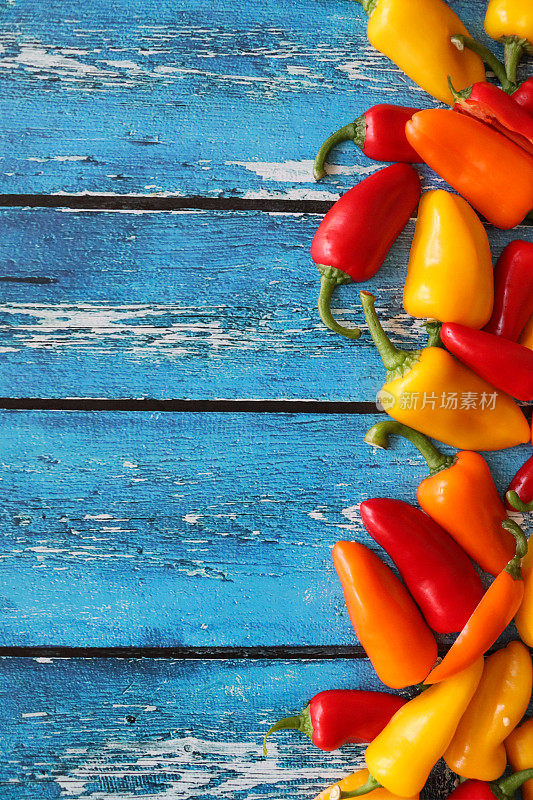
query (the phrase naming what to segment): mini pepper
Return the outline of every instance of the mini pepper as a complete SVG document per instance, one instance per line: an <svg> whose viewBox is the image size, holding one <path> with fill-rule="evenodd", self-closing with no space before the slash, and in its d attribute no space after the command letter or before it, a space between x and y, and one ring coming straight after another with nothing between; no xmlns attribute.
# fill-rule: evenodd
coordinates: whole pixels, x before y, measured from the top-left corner
<svg viewBox="0 0 533 800"><path fill-rule="evenodd" d="M333 561L341 582L350 619L360 642L372 663L380 680L387 686L397 689L416 684L425 678L437 658L437 645L434 637L408 592L391 570L371 551L363 545L355 542L339 541L333 547Z"/></svg>
<svg viewBox="0 0 533 800"><path fill-rule="evenodd" d="M330 306L332 293L336 286L346 283L366 281L378 271L393 243L406 225L420 198L420 180L416 171L408 164L395 164L373 174L351 189L338 200L325 216L316 232L311 245L311 256L321 275L321 284L318 306L321 319L328 328L350 339L357 339L361 333L359 329L350 329L342 326L333 319Z"/></svg>
<svg viewBox="0 0 533 800"><path fill-rule="evenodd" d="M531 52L531 46L533 42L533 18L530 0L489 0L484 23L486 33L493 39L501 41L505 47L505 58L507 74L511 81L516 81L516 67L524 50Z"/></svg>
<svg viewBox="0 0 533 800"><path fill-rule="evenodd" d="M352 774L332 785L318 795L314 800L337 800L346 793L348 793L359 788L367 783L369 779L369 773L367 769L362 769ZM392 794L384 788L380 787L369 792L366 796L371 800L399 800L397 795ZM419 797L418 793L409 800L415 800Z"/></svg>
<svg viewBox="0 0 533 800"><path fill-rule="evenodd" d="M423 434L394 420L385 420L377 423L365 434L364 441L372 446L387 449L390 435L398 435L407 439L416 447L427 463L431 475L421 482L417 490L417 500L426 513L448 532L462 548L484 571L496 577L514 556L516 545L513 535L502 527L502 522L508 517L486 461L479 453L472 451L462 451L453 456L445 455Z"/></svg>
<svg viewBox="0 0 533 800"><path fill-rule="evenodd" d="M527 784L533 776L533 769L529 769L513 774L506 778L493 782L489 783L477 780L467 780L459 785L448 797L448 800L513 800L516 792L522 787L522 800L531 800L531 795L525 793Z"/></svg>
<svg viewBox="0 0 533 800"><path fill-rule="evenodd" d="M369 330L387 371L387 379L377 398L391 417L449 445L472 450L497 450L529 441L530 435L529 425L521 410L509 396L498 392L440 347L429 346L420 351L402 351L394 346L383 331L374 307L375 296L363 291L360 296ZM478 407L467 402L473 396L481 403ZM455 400L455 405L448 402L450 398Z"/></svg>
<svg viewBox="0 0 533 800"><path fill-rule="evenodd" d="M485 328L487 332L503 337L512 341L518 341L528 321L533 314L533 243L523 240L514 240L505 247L499 258L494 272L495 292L493 312L491 317Z"/></svg>
<svg viewBox="0 0 533 800"><path fill-rule="evenodd" d="M506 507L517 511L524 512L533 511L533 456L531 456L516 473L509 486L506 496Z"/></svg>
<svg viewBox="0 0 533 800"><path fill-rule="evenodd" d="M314 178L318 181L326 174L325 162L332 148L344 141L351 141L368 157L374 160L384 162L394 162L417 163L421 161L420 157L407 141L405 131L405 124L419 109L388 104L379 104L372 107L355 119L355 121L344 126L332 134L321 146L316 156L313 171Z"/></svg>
<svg viewBox="0 0 533 800"><path fill-rule="evenodd" d="M408 270L403 295L404 309L412 316L420 318L430 318L445 322L457 322L475 328L481 328L487 323L492 313L494 289L492 260L487 233L477 215L466 201L461 197L443 190L433 190L423 194L419 206L419 211L409 258Z"/></svg>
<svg viewBox="0 0 533 800"><path fill-rule="evenodd" d="M533 669L529 650L520 642L514 641L487 658L479 685L459 724L452 740L444 755L444 759L451 770L462 777L484 781L491 781L500 777L506 769L507 758L504 742L511 731L518 725L527 709L533 686Z"/></svg>
<svg viewBox="0 0 533 800"><path fill-rule="evenodd" d="M388 57L407 75L432 96L451 105L453 101L447 82L447 75L451 76L454 85L461 89L485 78L485 71L482 60L473 52L467 51L460 52L450 43L450 37L455 34L469 35L459 18L443 0L358 0L369 17L367 35L370 42L376 49Z"/></svg>
<svg viewBox="0 0 533 800"><path fill-rule="evenodd" d="M266 733L263 744L263 751L266 756L266 740L273 733L280 730L297 729L309 737L315 746L324 751L333 751L348 743L368 743L381 731L397 710L405 704L406 700L397 695L382 692L355 690L329 690L318 693L310 700L300 715L284 718L274 724Z"/></svg>

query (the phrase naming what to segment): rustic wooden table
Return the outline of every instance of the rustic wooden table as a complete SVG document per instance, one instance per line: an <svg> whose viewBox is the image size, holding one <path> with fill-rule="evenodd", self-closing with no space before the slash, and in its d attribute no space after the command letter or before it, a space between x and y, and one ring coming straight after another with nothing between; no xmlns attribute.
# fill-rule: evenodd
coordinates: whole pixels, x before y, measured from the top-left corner
<svg viewBox="0 0 533 800"><path fill-rule="evenodd" d="M259 746L267 726L281 715L295 713L319 688L380 686L351 629L329 553L338 537L367 539L356 511L361 499L380 493L412 500L425 467L406 443L376 455L361 442L364 432L378 417L373 400L382 374L368 335L353 344L323 329L315 310L318 280L308 249L320 215L347 187L379 167L349 145L339 150L332 174L318 186L310 179L311 159L324 136L378 101L431 105L429 98L367 44L362 9L348 0L263 0L262 4L227 0L3 0L0 38L1 226L0 248L1 462L0 796L9 800L115 800L312 797L322 787L362 762L362 748L322 755L296 734L273 738L266 761ZM395 341L413 346L422 340L422 329L401 311L401 290L412 231L411 223L372 284ZM526 447L488 457L502 488L526 456ZM361 322L356 286L339 290L336 311L343 319ZM483 0L452 2L476 35L482 35ZM516 235L533 240L532 227L506 233L489 230L494 256ZM426 796L446 796L442 772Z"/></svg>

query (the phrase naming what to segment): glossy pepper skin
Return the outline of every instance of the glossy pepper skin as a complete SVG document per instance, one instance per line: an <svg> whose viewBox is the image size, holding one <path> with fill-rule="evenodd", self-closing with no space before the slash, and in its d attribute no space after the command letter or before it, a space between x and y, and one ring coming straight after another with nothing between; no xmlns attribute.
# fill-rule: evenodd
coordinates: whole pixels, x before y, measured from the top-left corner
<svg viewBox="0 0 533 800"><path fill-rule="evenodd" d="M533 206L533 158L520 147L479 121L447 109L432 109L419 112L406 124L406 133L408 141L430 167L453 187L479 212L496 227L504 229L512 228L522 222Z"/></svg>
<svg viewBox="0 0 533 800"><path fill-rule="evenodd" d="M494 306L491 318L485 327L486 331L513 341L518 341L528 321L533 314L533 243L522 240L514 240L504 248L498 260L494 274L495 289Z"/></svg>
<svg viewBox="0 0 533 800"><path fill-rule="evenodd" d="M533 315L526 324L522 333L520 336L519 342L526 347L533 350Z"/></svg>
<svg viewBox="0 0 533 800"><path fill-rule="evenodd" d="M514 619L516 627L522 641L530 647L533 647L533 548L528 548L528 552L522 562L522 572L524 584L524 593L522 601ZM514 501L513 496L508 493L508 497L511 502L512 507L517 507L512 505Z"/></svg>
<svg viewBox="0 0 533 800"><path fill-rule="evenodd" d="M430 318L445 322L458 322L474 328L482 328L488 321L492 312L494 291L492 259L487 234L477 215L465 200L459 196L442 190L432 190L422 195L412 244L403 296L404 307L409 315L420 318Z"/></svg>
<svg viewBox="0 0 533 800"><path fill-rule="evenodd" d="M314 162L313 175L317 181L326 175L325 162L333 147L345 141L352 141L367 157L380 162L392 162L417 163L421 161L420 157L408 143L405 132L405 123L421 109L410 107L405 107L388 104L378 104L370 108L351 123L344 126L335 132L321 145Z"/></svg>
<svg viewBox="0 0 533 800"><path fill-rule="evenodd" d="M448 796L448 800L513 800L516 791L522 787L522 800L531 800L531 797L525 793L525 782L530 780L533 776L533 770L525 770L498 781L489 783L478 780L467 780L461 784Z"/></svg>
<svg viewBox="0 0 533 800"><path fill-rule="evenodd" d="M478 658L468 669L448 680L423 692L405 705L368 747L365 754L365 760L371 776L380 784L392 792L402 797L407 797L421 791L432 768L445 752L465 711L477 688L483 671L483 658ZM351 795L342 793L341 798Z"/></svg>
<svg viewBox="0 0 533 800"><path fill-rule="evenodd" d="M533 718L529 718L513 731L505 741L505 745L509 761L513 769L518 770L524 770L533 768ZM522 800L533 800L533 774L529 781L522 786Z"/></svg>
<svg viewBox="0 0 533 800"><path fill-rule="evenodd" d="M455 102L454 109L486 124L513 141L533 156L533 116L514 98L497 86L487 82L481 82L454 94Z"/></svg>
<svg viewBox="0 0 533 800"><path fill-rule="evenodd" d="M361 502L360 514L366 529L375 541L389 554L396 565L405 584L430 627L438 633L450 633L460 631L484 595L484 588L479 577L467 555L443 529L422 511L400 500L385 498L375 498Z"/></svg>
<svg viewBox="0 0 533 800"><path fill-rule="evenodd" d="M316 747L324 751L333 751L348 743L368 743L383 729L393 715L405 704L406 700L390 693L356 690L327 690L315 695L309 702L300 715L285 718L277 722L269 729L264 738L263 751L266 756L266 740L274 731L296 729L308 736Z"/></svg>
<svg viewBox="0 0 533 800"><path fill-rule="evenodd" d="M452 104L453 100L447 82L447 75L451 76L454 86L461 89L485 78L483 62L476 54L468 51L460 52L451 44L450 37L454 34L468 35L468 31L458 17L443 0L410 0L406 2L399 0L358 0L369 16L367 35L371 44L390 59L408 76L432 96L445 103Z"/></svg>
<svg viewBox="0 0 533 800"><path fill-rule="evenodd" d="M524 81L512 95L513 99L533 116L533 76Z"/></svg>
<svg viewBox="0 0 533 800"><path fill-rule="evenodd" d="M524 512L528 512L533 510L533 456L531 456L522 466L513 478L506 494L506 508Z"/></svg>
<svg viewBox="0 0 533 800"><path fill-rule="evenodd" d="M348 612L358 638L372 663L380 680L387 686L397 689L418 683L426 676L437 658L437 645L434 637L408 592L391 570L371 551L360 543L342 541L336 543L333 549L333 561L343 589Z"/></svg>
<svg viewBox="0 0 533 800"><path fill-rule="evenodd" d="M426 461L431 475L421 482L417 491L417 499L422 509L443 528L484 571L495 576L500 573L515 554L516 544L513 535L502 527L502 522L508 517L486 461L480 454L472 451L462 451L453 456L445 455L421 433L394 420L385 420L375 424L364 437L364 441L372 446L387 450L390 434L402 436L414 444Z"/></svg>
<svg viewBox="0 0 533 800"><path fill-rule="evenodd" d="M497 388L519 400L528 402L533 400L533 351L520 344L484 331L474 330L463 325L446 323L441 327L441 339L447 350L477 374Z"/></svg>
<svg viewBox="0 0 533 800"><path fill-rule="evenodd" d="M369 773L367 769L361 769L329 787L318 795L314 800L337 800L345 794L358 789L368 782L369 777ZM383 788L377 788L364 796L372 800L396 800L398 796L392 794L387 790ZM409 800L417 800L420 795L416 794Z"/></svg>
<svg viewBox="0 0 533 800"><path fill-rule="evenodd" d="M489 0L486 13L484 26L487 34L495 40L505 40L509 38L525 39L529 44L533 44L533 19L530 0Z"/></svg>
<svg viewBox="0 0 533 800"><path fill-rule="evenodd" d="M522 643L514 641L487 658L479 685L459 724L452 740L443 757L452 771L463 777L485 781L497 780L503 773L508 762L504 742L511 731L518 725L527 709L533 686L533 668L529 651Z"/></svg>
<svg viewBox="0 0 533 800"><path fill-rule="evenodd" d="M374 308L374 297L368 292L361 292L360 296L370 333L387 370L387 379L378 396L380 402L391 417L430 436L455 447L476 450L496 450L527 442L530 436L529 426L522 412L512 399L503 393L495 393L495 389L457 361L442 348L431 346L419 351L402 351L392 345L382 328ZM468 394L479 398L492 396L495 400L493 407L485 404L483 408L465 407L462 401ZM457 407L442 407L443 399L453 394L458 399Z"/></svg>
<svg viewBox="0 0 533 800"><path fill-rule="evenodd" d="M409 220L420 199L420 180L416 171L408 164L395 164L373 174L344 194L326 214L315 234L311 247L311 256L321 274L321 286L318 304L320 316L325 325L334 331L353 340L360 336L360 330L346 328L338 324L332 317L330 306L331 296L336 286L345 283L366 281L378 271L392 245Z"/></svg>
<svg viewBox="0 0 533 800"><path fill-rule="evenodd" d="M514 617L523 599L524 587L520 563L527 552L527 541L523 532L516 523L507 519L503 524L517 539L516 555L495 579L486 592L483 598L441 663L435 667L424 682L429 685L437 683L454 675L464 669L489 649Z"/></svg>

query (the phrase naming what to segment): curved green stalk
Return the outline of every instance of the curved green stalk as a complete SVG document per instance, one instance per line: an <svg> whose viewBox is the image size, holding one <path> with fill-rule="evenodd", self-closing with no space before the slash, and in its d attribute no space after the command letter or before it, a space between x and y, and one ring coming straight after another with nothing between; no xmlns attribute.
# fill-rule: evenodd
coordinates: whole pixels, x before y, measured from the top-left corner
<svg viewBox="0 0 533 800"><path fill-rule="evenodd" d="M516 543L516 554L509 562L504 569L507 572L516 580L520 580L522 576L521 565L522 558L527 554L528 548L527 538L524 532L517 523L510 519L507 519L502 522L502 527L514 536Z"/></svg>
<svg viewBox="0 0 533 800"><path fill-rule="evenodd" d="M508 93L514 91L517 87L509 81L505 67L493 53L480 42L468 36L461 34L456 34L450 37L452 43L461 51L466 48L476 53L489 67L494 73L502 85L502 88Z"/></svg>
<svg viewBox="0 0 533 800"><path fill-rule="evenodd" d="M529 768L515 773L509 777L501 779L493 784L491 784L491 789L497 788L503 798L513 798L520 787L528 780L533 779L533 768Z"/></svg>
<svg viewBox="0 0 533 800"><path fill-rule="evenodd" d="M280 730L298 730L312 739L313 729L310 713L310 707L308 704L299 716L293 716L284 718L273 724L264 736L263 743L263 755L267 756L267 748L266 741L269 736L273 733Z"/></svg>
<svg viewBox="0 0 533 800"><path fill-rule="evenodd" d="M525 51L528 44L528 40L517 37L509 37L504 40L504 60L507 77L510 83L517 85L517 67Z"/></svg>
<svg viewBox="0 0 533 800"><path fill-rule="evenodd" d="M506 492L506 499L508 503L511 507L517 511L525 513L533 511L533 501L528 503L523 502L518 495L516 491L510 491Z"/></svg>
<svg viewBox="0 0 533 800"><path fill-rule="evenodd" d="M329 800L345 800L345 798L351 798L363 796L374 790L383 787L370 775L367 782L362 786L355 790L347 792L342 791L338 785L334 786L329 795Z"/></svg>
<svg viewBox="0 0 533 800"><path fill-rule="evenodd" d="M313 177L318 181L326 175L325 162L331 150L337 145L345 141L353 141L355 145L363 150L366 132L366 121L364 113L353 122L342 127L327 138L319 149L315 158L313 169Z"/></svg>
<svg viewBox="0 0 533 800"><path fill-rule="evenodd" d="M422 433L413 429L402 423L392 419L378 422L369 429L364 438L365 443L384 449L389 447L389 436L393 434L406 438L414 445L426 461L431 475L435 474L452 466L456 460L456 456L449 456L443 453Z"/></svg>
<svg viewBox="0 0 533 800"><path fill-rule="evenodd" d="M320 317L323 323L331 330L345 337L353 340L358 339L361 335L361 330L358 328L348 328L339 324L333 317L331 310L331 298L336 286L344 284L351 283L352 279L345 273L338 269L321 265L317 265L321 275L320 291L318 301L318 308Z"/></svg>
<svg viewBox="0 0 533 800"><path fill-rule="evenodd" d="M366 321L373 341L382 359L384 365L387 370L387 380L389 381L404 375L420 358L420 351L404 351L394 346L383 329L380 322L375 309L375 298L369 291L360 291L360 297Z"/></svg>

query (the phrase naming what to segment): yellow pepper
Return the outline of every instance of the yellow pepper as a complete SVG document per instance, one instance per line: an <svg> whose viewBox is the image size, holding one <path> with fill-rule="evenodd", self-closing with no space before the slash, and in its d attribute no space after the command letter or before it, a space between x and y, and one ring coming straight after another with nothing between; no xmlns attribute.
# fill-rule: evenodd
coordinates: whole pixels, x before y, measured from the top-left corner
<svg viewBox="0 0 533 800"><path fill-rule="evenodd" d="M421 791L434 765L443 755L451 741L459 722L476 690L483 672L483 659L481 656L466 670L429 688L403 706L367 748L364 758L370 773L368 784L352 792L339 791L331 800L341 800L345 798L358 796L380 785L401 797L410 797Z"/></svg>
<svg viewBox="0 0 533 800"><path fill-rule="evenodd" d="M462 777L484 781L493 781L500 777L506 769L507 759L504 741L521 720L528 706L533 686L533 666L528 649L521 642L515 641L487 658L482 676L476 692L460 722L450 745L443 756L451 770Z"/></svg>
<svg viewBox="0 0 533 800"><path fill-rule="evenodd" d="M469 35L459 18L443 0L358 0L369 17L367 35L371 44L390 59L414 81L432 96L450 105L455 104L448 83L448 74L455 89L464 89L479 81L485 81L485 71L482 60L474 53L465 49L461 52L450 42L450 37L455 34Z"/></svg>
<svg viewBox="0 0 533 800"><path fill-rule="evenodd" d="M318 795L314 800L338 800L345 793L357 789L366 784L369 778L369 773L367 769L361 769L329 787ZM378 788L364 795L372 800L397 800L398 795L394 795L384 788ZM415 800L419 797L418 793L409 800Z"/></svg>
<svg viewBox="0 0 533 800"><path fill-rule="evenodd" d="M482 328L491 318L494 298L494 280L490 247L486 231L476 213L461 196L442 190L432 190L424 194L420 202L416 227L411 249L403 297L404 308L412 317L437 319L442 322L455 322L474 328Z"/></svg>
<svg viewBox="0 0 533 800"><path fill-rule="evenodd" d="M531 317L524 329L519 339L519 343L526 347L533 350L533 317Z"/></svg>
<svg viewBox="0 0 533 800"><path fill-rule="evenodd" d="M489 0L486 13L484 26L487 33L491 38L502 41L505 48L505 64L507 77L511 83L515 84L517 77L517 66L524 51L532 52L533 42L533 5L531 0Z"/></svg>
<svg viewBox="0 0 533 800"><path fill-rule="evenodd" d="M360 296L369 330L387 370L387 379L378 396L378 400L390 416L400 422L444 443L463 450L497 450L527 442L531 439L529 425L518 405L507 395L497 390L455 359L441 347L429 346L420 351L401 351L392 344L383 330L374 308L374 297L368 292L361 292Z"/></svg>
<svg viewBox="0 0 533 800"><path fill-rule="evenodd" d="M533 647L533 546L528 548L528 552L522 562L522 572L524 583L524 596L522 602L514 620L518 631L522 641L530 647Z"/></svg>
<svg viewBox="0 0 533 800"><path fill-rule="evenodd" d="M533 718L529 718L521 725L512 732L505 742L505 746L510 764L514 770L521 770L533 767ZM521 788L522 800L533 800L533 780L528 780Z"/></svg>

